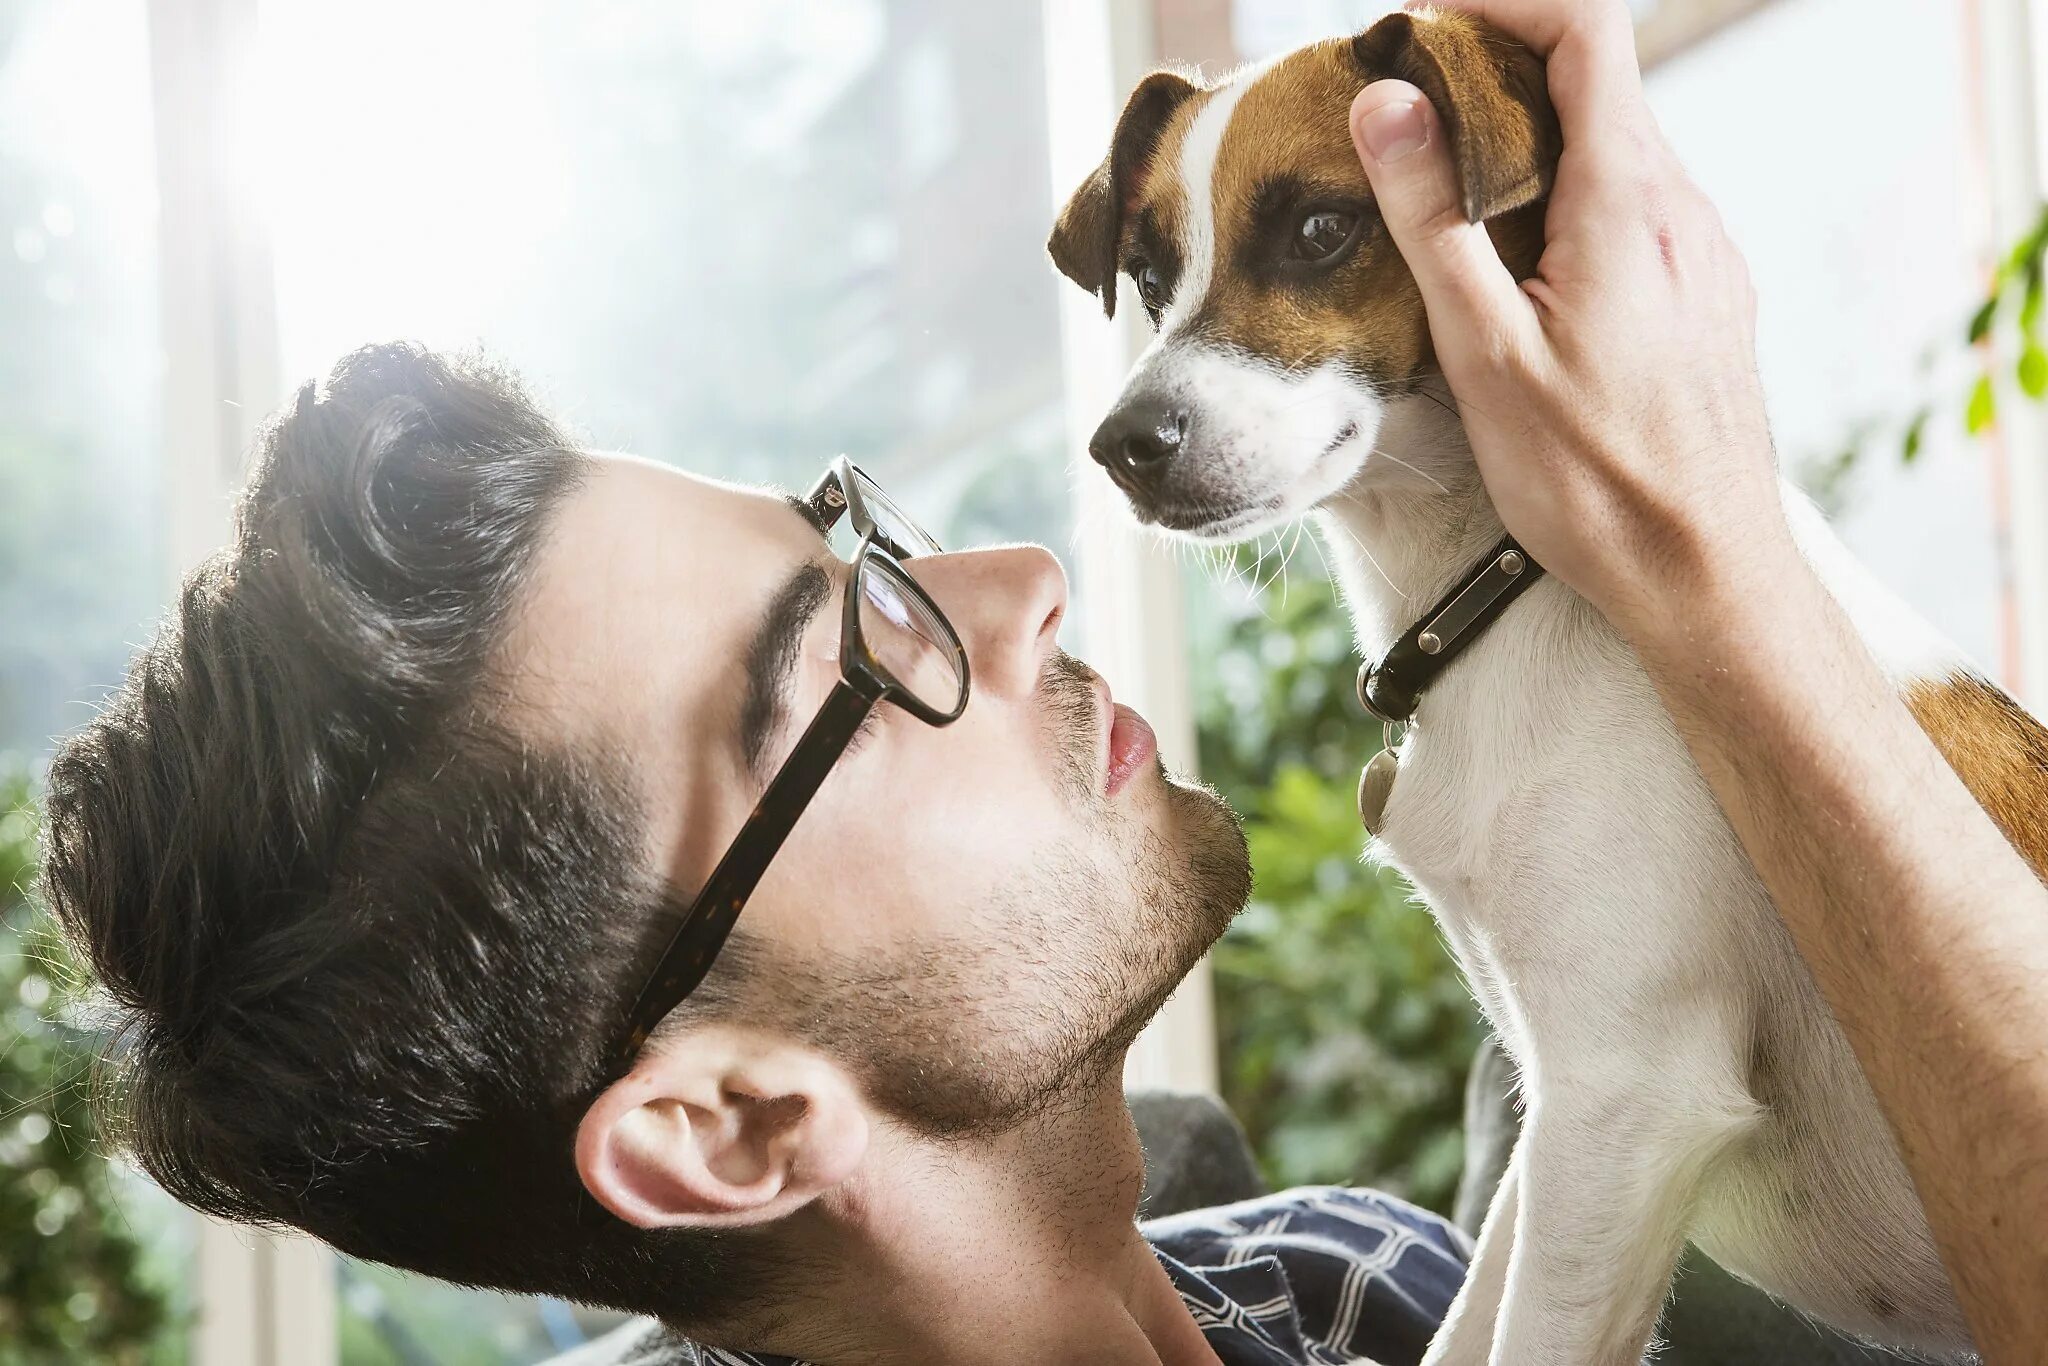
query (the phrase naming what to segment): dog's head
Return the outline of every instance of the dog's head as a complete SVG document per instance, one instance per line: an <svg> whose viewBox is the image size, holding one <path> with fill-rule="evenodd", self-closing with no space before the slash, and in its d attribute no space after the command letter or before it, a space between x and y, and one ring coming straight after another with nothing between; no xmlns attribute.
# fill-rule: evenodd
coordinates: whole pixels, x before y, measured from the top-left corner
<svg viewBox="0 0 2048 1366"><path fill-rule="evenodd" d="M1561 145L1540 62L1522 46L1462 14L1402 14L1388 16L1357 37L1321 42L1207 88L1169 70L1148 75L1129 98L1104 161L1068 201L1048 244L1057 268L1116 312L1118 275L1128 275L1157 332L1089 447L1147 522L1207 539L1236 539L1294 519L1352 481L1366 465L1390 401L1409 391L1435 366L1423 304L1410 272L1389 238L1350 140L1347 111L1368 82L1397 77L1419 86L1441 116L1469 220L1488 223L1511 269L1526 276L1541 250L1540 200L1548 191Z"/></svg>

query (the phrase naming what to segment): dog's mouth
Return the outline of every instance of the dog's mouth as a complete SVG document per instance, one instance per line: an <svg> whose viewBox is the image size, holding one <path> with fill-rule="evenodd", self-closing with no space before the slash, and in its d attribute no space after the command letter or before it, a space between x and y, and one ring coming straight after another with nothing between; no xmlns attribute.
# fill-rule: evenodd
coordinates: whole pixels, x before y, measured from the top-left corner
<svg viewBox="0 0 2048 1366"><path fill-rule="evenodd" d="M1289 522L1314 509L1331 490L1311 493L1309 486L1326 482L1315 478L1331 458L1362 434L1361 423L1350 419L1304 467L1303 474L1282 487L1265 494L1227 498L1177 496L1169 490L1144 492L1122 478L1116 478L1141 522L1194 539L1215 542L1228 542L1249 537L1273 526Z"/></svg>

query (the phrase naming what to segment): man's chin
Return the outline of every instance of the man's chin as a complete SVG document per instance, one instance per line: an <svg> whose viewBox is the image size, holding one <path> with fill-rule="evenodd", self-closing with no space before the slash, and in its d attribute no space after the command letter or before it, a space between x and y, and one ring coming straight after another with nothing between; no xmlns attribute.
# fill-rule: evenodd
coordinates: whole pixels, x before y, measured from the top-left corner
<svg viewBox="0 0 2048 1366"><path fill-rule="evenodd" d="M1216 942L1249 901L1253 881L1249 852L1240 817L1215 788L1190 777L1166 775L1175 828L1171 836L1175 852L1175 879L1186 898L1206 912L1203 921L1209 931L1195 956L1195 962Z"/></svg>

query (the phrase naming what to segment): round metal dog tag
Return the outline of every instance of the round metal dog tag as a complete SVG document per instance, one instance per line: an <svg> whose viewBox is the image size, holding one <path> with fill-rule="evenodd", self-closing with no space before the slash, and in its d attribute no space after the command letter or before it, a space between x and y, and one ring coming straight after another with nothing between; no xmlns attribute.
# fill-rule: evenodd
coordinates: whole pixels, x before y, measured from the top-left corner
<svg viewBox="0 0 2048 1366"><path fill-rule="evenodd" d="M1385 810L1398 770L1399 762L1393 749L1383 749L1364 767L1358 784L1357 799L1361 820L1368 834L1377 838L1383 825Z"/></svg>

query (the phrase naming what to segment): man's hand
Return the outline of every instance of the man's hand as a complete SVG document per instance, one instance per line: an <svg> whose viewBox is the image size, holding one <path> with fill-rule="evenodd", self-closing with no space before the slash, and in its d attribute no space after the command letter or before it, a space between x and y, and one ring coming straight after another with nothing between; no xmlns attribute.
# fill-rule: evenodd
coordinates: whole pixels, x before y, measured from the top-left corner
<svg viewBox="0 0 2048 1366"><path fill-rule="evenodd" d="M1539 561L1595 603L1631 642L1854 1049L1898 1140L1952 1281L1986 1363L2040 1362L2048 1326L2048 992L2048 892L1946 764L1794 544L1784 516L1754 363L1752 291L1714 212L1679 169L1646 108L1622 0L1441 0L1489 19L1543 55L1565 142L1536 276L1517 284L1482 229L1463 221L1437 116L1413 86L1380 81L1352 106L1352 134L1393 237L1420 283L1435 345L1501 519Z"/></svg>
<svg viewBox="0 0 2048 1366"><path fill-rule="evenodd" d="M1546 246L1535 277L1518 284L1502 264L1484 227L1466 223L1437 113L1412 84L1382 80L1360 93L1351 110L1351 131L1391 234L1419 283L1442 368L1454 392L1488 490L1506 526L1542 564L1594 602L1624 630L1668 619L1668 602L1695 589L1703 572L1727 573L1732 554L1764 561L1791 554L1754 357L1754 298L1745 267L1712 207L1676 162L1644 102L1628 14L1620 3L1560 3L1556 0L1476 0L1463 6L1526 40L1546 61L1565 146L1546 218Z"/></svg>

